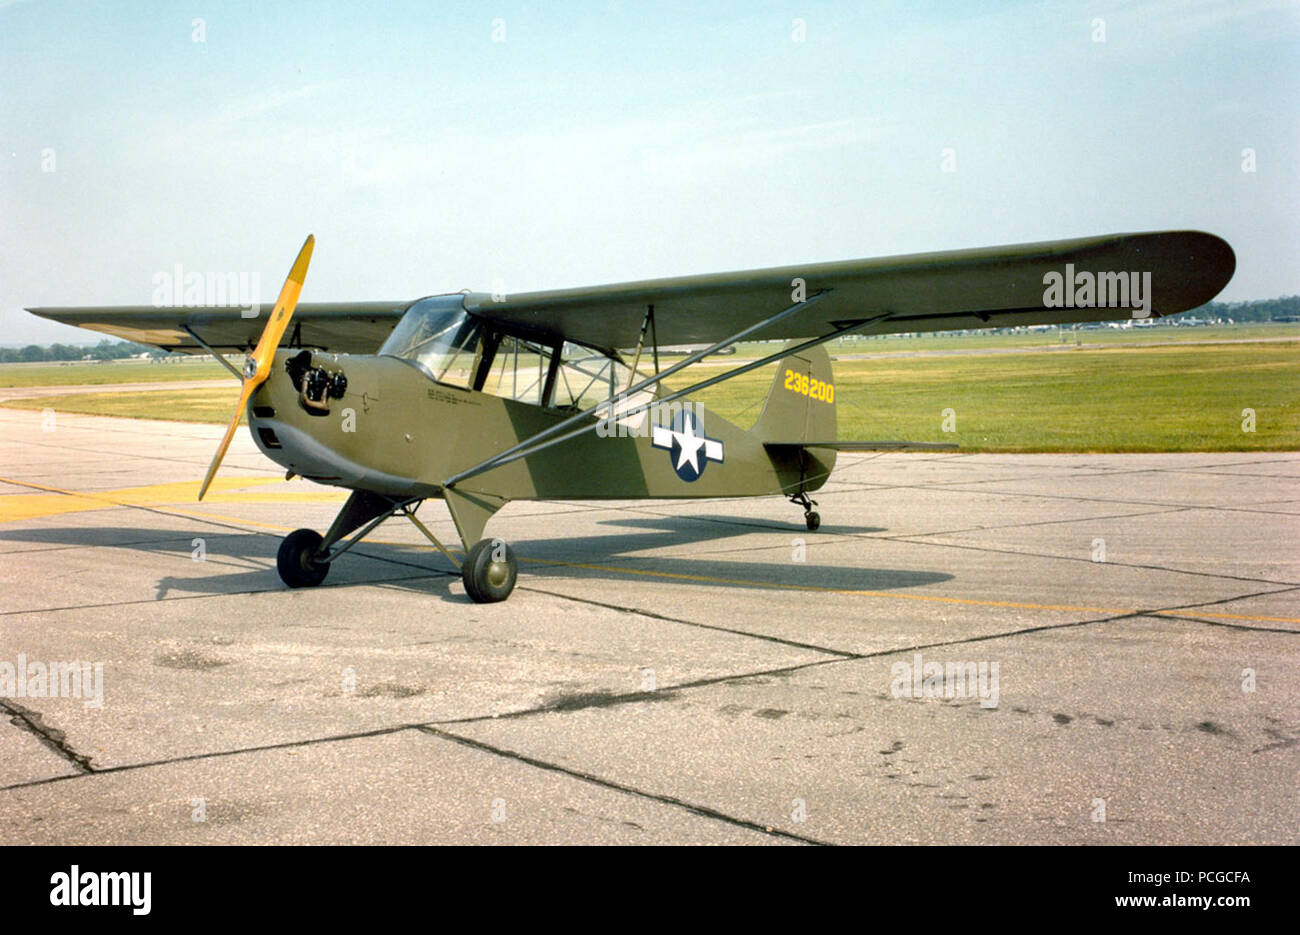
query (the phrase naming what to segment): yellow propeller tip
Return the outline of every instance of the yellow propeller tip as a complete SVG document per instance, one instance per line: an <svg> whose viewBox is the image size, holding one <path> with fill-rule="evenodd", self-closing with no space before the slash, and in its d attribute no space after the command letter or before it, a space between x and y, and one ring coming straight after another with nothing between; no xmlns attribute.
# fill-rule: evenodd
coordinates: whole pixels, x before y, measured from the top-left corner
<svg viewBox="0 0 1300 935"><path fill-rule="evenodd" d="M287 278L291 281L300 286L304 281L314 246L314 235L309 234L295 261Z"/></svg>

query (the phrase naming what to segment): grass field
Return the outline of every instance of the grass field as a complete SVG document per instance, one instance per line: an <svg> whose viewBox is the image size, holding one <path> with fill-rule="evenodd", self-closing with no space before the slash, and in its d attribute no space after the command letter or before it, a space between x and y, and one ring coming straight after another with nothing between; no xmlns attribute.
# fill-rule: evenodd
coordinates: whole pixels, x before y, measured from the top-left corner
<svg viewBox="0 0 1300 935"><path fill-rule="evenodd" d="M863 360L839 360L834 366L840 438L956 442L963 450L996 452L1300 450L1300 328L1263 325L1232 328L1159 329L1140 334L1145 341L1181 339L1168 346L1134 341L1134 332L1083 332L1082 346L1053 351L1002 351L1018 346L1005 340L1035 338L1041 347L1043 335L997 335L860 341L831 349L840 356L896 350L972 350L960 356L898 356ZM11 401L5 405L81 413L225 423L238 392L232 380L230 387L123 393L81 393ZM770 366L709 389L697 398L715 411L747 428L755 421L775 369ZM122 364L55 368L83 374L62 384L91 383L84 371L99 370L110 376L120 367L131 376L103 383L220 377L224 372L215 362L175 365ZM754 350L746 345L737 357L721 359L676 376L675 383L712 373ZM1245 343L1203 343L1227 332L1235 342L1247 337L1291 335L1292 340ZM955 412L956 432L941 431L942 412L950 408ZM1255 410L1256 431L1242 431L1243 409Z"/></svg>
<svg viewBox="0 0 1300 935"><path fill-rule="evenodd" d="M1113 329L1106 327L1074 331L1069 328L1019 332L975 331L956 333L948 332L870 336L850 336L828 344L832 354L868 354L941 350L972 350L1056 346L1099 346L1175 344L1250 340L1300 339L1300 325L1289 323L1251 323L1238 325ZM739 354L770 353L771 348L763 345L741 344Z"/></svg>
<svg viewBox="0 0 1300 935"><path fill-rule="evenodd" d="M7 401L0 404L7 407L42 410L48 408L60 412L94 415L158 419L173 421L225 423L229 421L239 394L239 385L231 378L228 387L166 391L98 392L25 398Z"/></svg>
<svg viewBox="0 0 1300 935"><path fill-rule="evenodd" d="M54 386L59 385L108 385L120 383L185 381L230 377L230 373L210 358L195 357L159 363L138 360L21 364L0 364L0 387Z"/></svg>
<svg viewBox="0 0 1300 935"><path fill-rule="evenodd" d="M1235 344L1148 348L1088 348L1066 351L850 361L834 363L839 436L846 439L954 442L970 452L1295 450L1300 447L1300 341L1274 344ZM722 415L748 427L755 420L773 373L770 367L705 390L699 400ZM1256 432L1242 432L1243 408L1255 410ZM955 411L956 432L940 430L944 409Z"/></svg>

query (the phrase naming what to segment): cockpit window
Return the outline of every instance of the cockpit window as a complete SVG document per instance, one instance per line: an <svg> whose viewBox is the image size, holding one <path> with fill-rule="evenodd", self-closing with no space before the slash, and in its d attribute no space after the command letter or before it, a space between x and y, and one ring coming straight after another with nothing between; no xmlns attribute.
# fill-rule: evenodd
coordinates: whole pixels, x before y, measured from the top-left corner
<svg viewBox="0 0 1300 935"><path fill-rule="evenodd" d="M380 355L401 359L421 369L429 378L437 382L534 405L574 412L595 407L611 398L618 398L635 379L628 365L598 350L569 342L548 343L502 332L465 311L460 294L425 298L411 305L378 351ZM629 398L621 398L614 413L654 398L655 391L645 389ZM639 423L645 414L628 417ZM595 415L603 418L604 406Z"/></svg>
<svg viewBox="0 0 1300 935"><path fill-rule="evenodd" d="M613 419L639 433L647 416L644 410L629 416L620 415L653 400L657 394L654 388L641 390L629 396L625 392L632 384L641 380L646 374L633 374L632 369L620 360L593 349L569 342L563 342L560 365L557 369L550 405L559 409L576 412L598 407L593 415L600 420L610 416L609 407L600 404L613 398Z"/></svg>
<svg viewBox="0 0 1300 935"><path fill-rule="evenodd" d="M620 389L626 388L631 369L601 352L565 341L562 348L561 364L558 371L551 404L557 408L580 410L589 408L617 395Z"/></svg>
<svg viewBox="0 0 1300 935"><path fill-rule="evenodd" d="M464 310L461 297L457 295L435 297L419 301L410 307L379 349L379 354L405 360L417 366L435 381L463 388L471 387L480 349L482 324Z"/></svg>
<svg viewBox="0 0 1300 935"><path fill-rule="evenodd" d="M510 335L502 335L481 390L486 393L535 405L539 405L550 368L553 348Z"/></svg>

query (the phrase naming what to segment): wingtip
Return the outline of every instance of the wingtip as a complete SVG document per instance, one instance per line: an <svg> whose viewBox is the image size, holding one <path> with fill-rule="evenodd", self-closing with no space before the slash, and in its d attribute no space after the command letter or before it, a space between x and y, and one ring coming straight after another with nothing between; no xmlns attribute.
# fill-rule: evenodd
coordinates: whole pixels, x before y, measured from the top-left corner
<svg viewBox="0 0 1300 935"><path fill-rule="evenodd" d="M1191 252L1196 257L1196 272L1201 281L1199 300L1193 307L1197 307L1215 299L1229 283L1235 274L1237 262L1236 252L1226 239L1210 232L1197 230L1185 232L1196 237L1199 242Z"/></svg>

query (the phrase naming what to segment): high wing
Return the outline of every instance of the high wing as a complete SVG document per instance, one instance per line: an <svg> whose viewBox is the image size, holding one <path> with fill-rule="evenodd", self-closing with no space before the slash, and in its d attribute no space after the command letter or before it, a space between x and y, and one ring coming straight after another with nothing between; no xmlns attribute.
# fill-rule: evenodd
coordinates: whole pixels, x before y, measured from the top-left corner
<svg viewBox="0 0 1300 935"><path fill-rule="evenodd" d="M1213 235L1193 230L1115 235L1010 246L802 265L500 296L469 292L463 301L468 311L492 322L556 340L568 340L608 351L636 346L650 306L654 306L652 338L661 346L709 344L727 339L793 305L799 282L804 295L818 300L749 336L755 340L804 338L831 334L870 320L869 333L919 332L1037 324L1090 322L1133 317L1126 308L1044 306L1045 274L1064 274L1069 263L1076 274L1150 273L1150 318L1197 308L1214 297L1232 277L1236 260L1230 245ZM200 352L203 342L220 351L251 350L262 331L263 317L243 318L238 307L119 307L35 308L28 311L53 320L176 351ZM374 353L411 302L303 303L282 343L342 353Z"/></svg>
<svg viewBox="0 0 1300 935"><path fill-rule="evenodd" d="M1020 245L793 266L494 297L477 293L466 296L466 309L492 321L608 350L635 346L650 304L658 345L706 344L723 340L791 305L796 280L802 280L807 297L830 290L806 309L752 335L753 340L804 338L835 331L856 321L888 316L870 326L869 333L919 332L1037 324L1090 322L1132 317L1130 310L1111 308L1045 308L1044 277L1048 272L1065 273L1067 262L1078 273L1150 272L1152 318L1188 310L1208 302L1226 285L1236 266L1231 246L1216 236L1197 230L1113 235Z"/></svg>
<svg viewBox="0 0 1300 935"><path fill-rule="evenodd" d="M220 352L252 351L262 333L272 305L266 303L256 317L243 318L238 307L164 307L144 306L33 308L27 311L45 318L171 351L194 353L205 352L193 335ZM374 354L411 302L406 300L393 302L307 303L297 305L293 326L280 342L284 345L312 348L339 353Z"/></svg>

